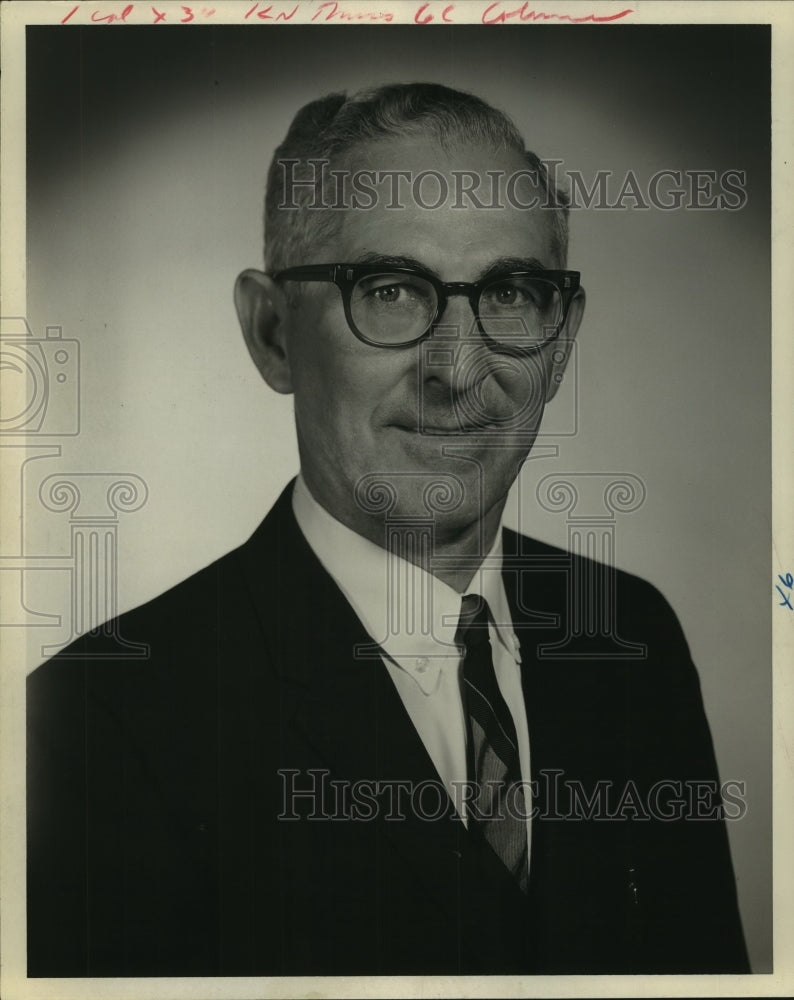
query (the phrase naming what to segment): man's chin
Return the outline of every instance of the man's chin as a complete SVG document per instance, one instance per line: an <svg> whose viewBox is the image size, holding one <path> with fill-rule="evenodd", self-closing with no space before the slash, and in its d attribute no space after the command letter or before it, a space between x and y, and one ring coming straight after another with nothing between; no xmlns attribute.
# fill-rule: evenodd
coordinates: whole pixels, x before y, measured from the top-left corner
<svg viewBox="0 0 794 1000"><path fill-rule="evenodd" d="M356 504L360 512L369 519L371 524L391 531L422 532L431 531L437 540L450 539L466 532L484 516L487 506L483 493L478 466L472 462L437 463L437 467L424 469L415 468L369 473L360 479L356 492Z"/></svg>

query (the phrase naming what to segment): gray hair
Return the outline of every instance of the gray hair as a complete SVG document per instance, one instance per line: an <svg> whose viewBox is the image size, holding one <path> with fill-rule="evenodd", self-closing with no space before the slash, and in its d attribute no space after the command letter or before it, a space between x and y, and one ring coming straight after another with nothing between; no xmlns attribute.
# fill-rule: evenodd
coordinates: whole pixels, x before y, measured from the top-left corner
<svg viewBox="0 0 794 1000"><path fill-rule="evenodd" d="M291 194L293 210L284 210L284 164L299 165L305 176L311 161L337 162L363 143L408 135L430 137L446 149L462 142L490 147L495 151L512 150L520 155L536 180L552 213L553 249L561 267L565 266L568 241L568 199L537 155L526 149L523 139L511 119L476 96L433 83L390 84L351 95L335 93L310 102L298 111L282 144L276 149L268 174L265 203L265 265L269 273L306 263L309 251L334 233L339 220L339 212L310 210L309 205L316 200L316 192L309 184L296 184Z"/></svg>

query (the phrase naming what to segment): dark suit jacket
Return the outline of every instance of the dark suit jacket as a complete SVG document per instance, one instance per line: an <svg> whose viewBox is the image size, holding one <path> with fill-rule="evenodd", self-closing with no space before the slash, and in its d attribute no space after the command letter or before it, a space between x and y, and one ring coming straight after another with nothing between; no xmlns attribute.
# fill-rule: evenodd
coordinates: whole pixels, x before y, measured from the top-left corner
<svg viewBox="0 0 794 1000"><path fill-rule="evenodd" d="M724 823L715 819L642 817L653 785L672 781L652 812L670 809L689 782L718 780L695 668L675 617L658 592L637 577L603 570L544 545L505 531L505 583L521 645L537 817L533 822L530 893L524 898L498 863L477 847L451 809L432 822L395 801L402 819L386 819L388 783L439 780L381 661L355 658L353 648L370 640L343 596L302 538L286 491L248 543L118 622L121 635L151 644L149 659L113 660L107 634L88 635L30 675L28 699L28 959L30 976L705 972L748 971ZM570 575L608 581L619 639L647 647L647 656L620 656L620 646L593 661L551 648L570 632ZM306 789L325 780L373 782L371 818L345 819L345 807L327 797L323 810L337 819L307 818L319 799L285 798L285 788ZM579 804L572 809L571 786L580 782ZM292 807L303 819L278 819Z"/></svg>

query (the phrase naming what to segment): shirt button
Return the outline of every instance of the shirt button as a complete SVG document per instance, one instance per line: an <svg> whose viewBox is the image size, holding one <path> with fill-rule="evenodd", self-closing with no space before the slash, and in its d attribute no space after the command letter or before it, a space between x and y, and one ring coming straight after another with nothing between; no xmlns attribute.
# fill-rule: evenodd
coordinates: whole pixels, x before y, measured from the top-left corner
<svg viewBox="0 0 794 1000"><path fill-rule="evenodd" d="M422 673L426 671L429 662L427 657L421 657L416 659L416 668L417 672Z"/></svg>

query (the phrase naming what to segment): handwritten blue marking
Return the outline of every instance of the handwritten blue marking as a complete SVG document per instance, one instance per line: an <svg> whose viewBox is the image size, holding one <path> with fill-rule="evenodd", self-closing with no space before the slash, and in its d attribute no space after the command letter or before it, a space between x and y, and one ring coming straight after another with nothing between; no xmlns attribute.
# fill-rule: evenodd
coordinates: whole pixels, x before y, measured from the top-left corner
<svg viewBox="0 0 794 1000"><path fill-rule="evenodd" d="M780 585L776 584L776 588L783 599L778 605L782 607L787 607L791 610L794 610L789 595L782 589ZM794 587L794 576L792 573L788 573L784 576L778 573L778 578L784 586L790 590Z"/></svg>

